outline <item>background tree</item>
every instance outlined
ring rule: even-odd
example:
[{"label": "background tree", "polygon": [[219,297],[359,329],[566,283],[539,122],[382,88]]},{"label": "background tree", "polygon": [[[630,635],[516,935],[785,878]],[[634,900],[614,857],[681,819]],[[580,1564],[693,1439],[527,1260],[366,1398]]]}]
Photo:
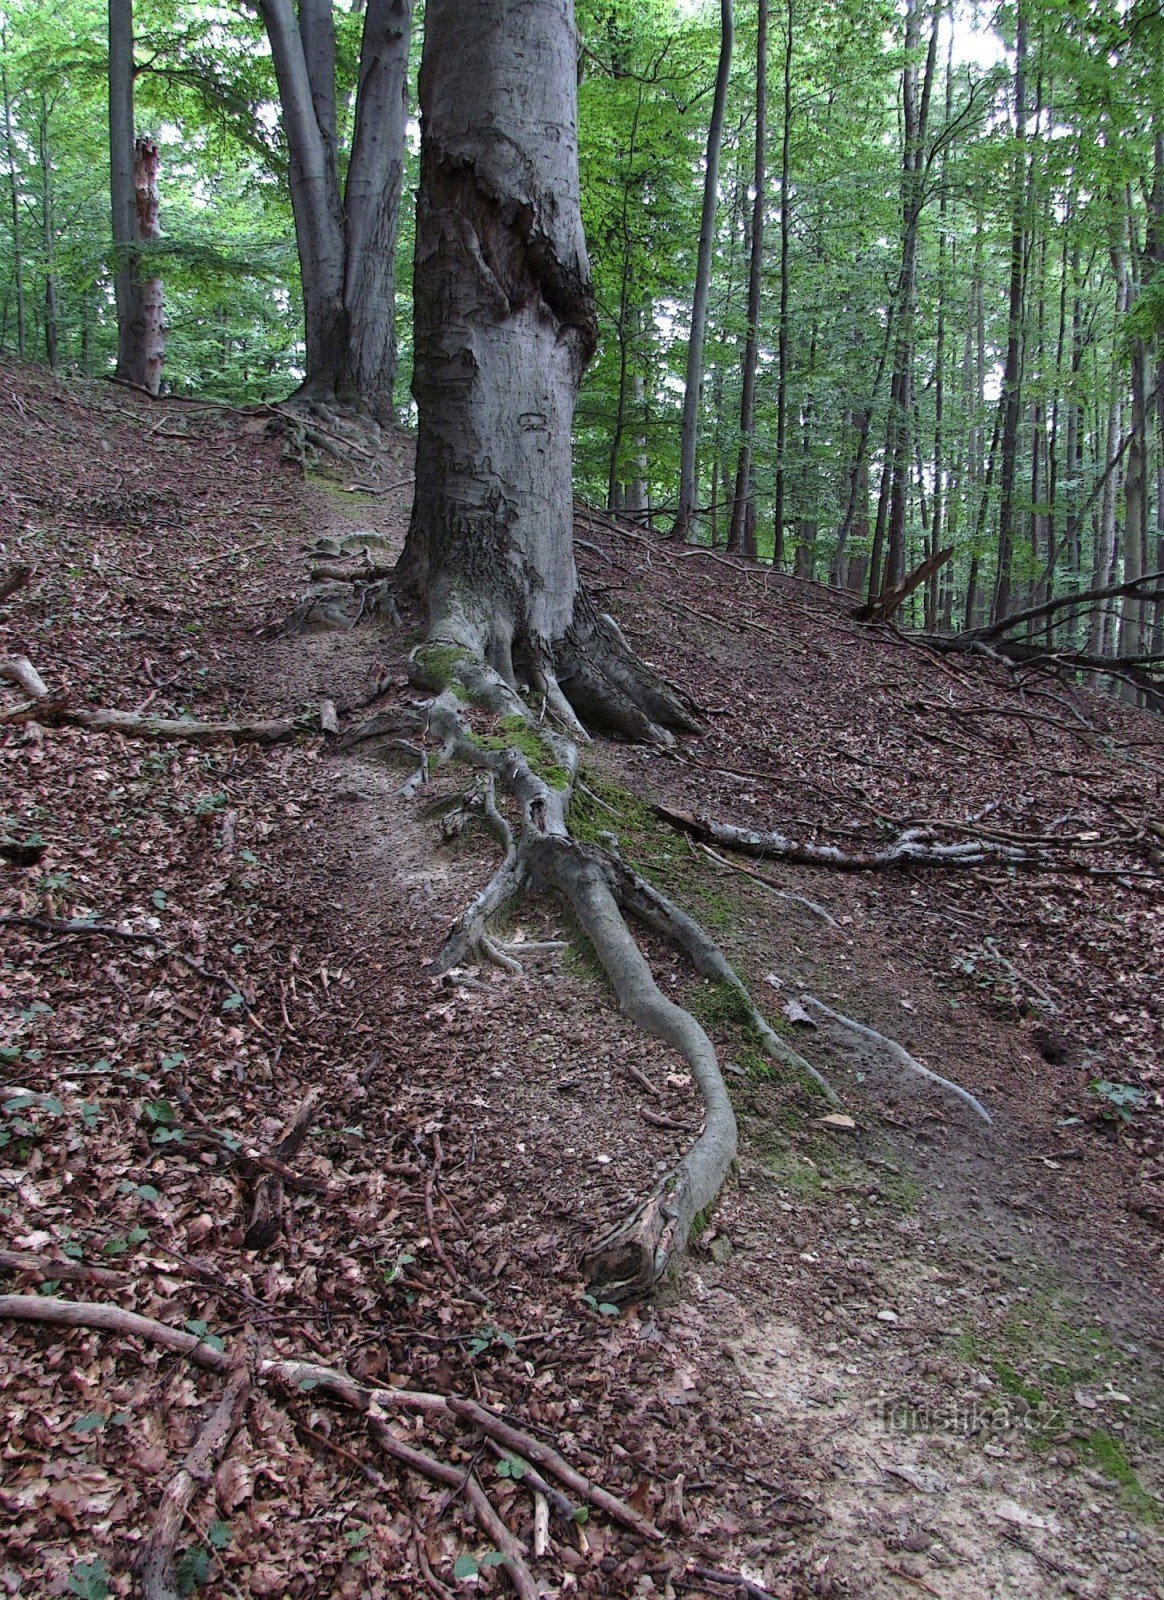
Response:
[{"label": "background tree", "polygon": [[[163,291],[160,275],[145,266],[138,245],[155,242],[160,237],[157,180],[158,147],[153,142],[136,137],[134,91],[135,68],[132,0],[109,0],[109,119],[112,216],[118,332],[117,378],[158,394],[160,388],[165,348]],[[57,349],[56,310],[46,321],[51,365]],[[47,186],[44,201],[46,236],[52,239]],[[51,267],[45,283],[55,283]],[[45,303],[55,306],[55,291]]]},{"label": "background tree", "polygon": [[402,182],[412,0],[366,0],[346,176],[341,184],[334,0],[300,0],[297,14],[290,0],[258,0],[272,49],[290,165],[290,191],[295,220],[306,328],[306,374],[298,392],[305,399],[356,406],[381,422],[391,421],[395,363],[395,247]]}]

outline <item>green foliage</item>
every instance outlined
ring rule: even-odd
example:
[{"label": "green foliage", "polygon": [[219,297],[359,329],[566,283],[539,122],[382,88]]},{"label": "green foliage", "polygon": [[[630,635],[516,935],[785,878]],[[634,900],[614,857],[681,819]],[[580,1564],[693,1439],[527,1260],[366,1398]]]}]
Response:
[{"label": "green foliage", "polygon": [[69,1592],[80,1597],[84,1600],[106,1600],[112,1592],[110,1584],[110,1573],[102,1558],[98,1557],[89,1562],[78,1562],[71,1570],[68,1582]]},{"label": "green foliage", "polygon": [[1149,1097],[1144,1090],[1136,1086],[1099,1079],[1090,1083],[1088,1091],[1101,1102],[1100,1116],[1114,1121],[1130,1122],[1134,1113],[1146,1105]]}]

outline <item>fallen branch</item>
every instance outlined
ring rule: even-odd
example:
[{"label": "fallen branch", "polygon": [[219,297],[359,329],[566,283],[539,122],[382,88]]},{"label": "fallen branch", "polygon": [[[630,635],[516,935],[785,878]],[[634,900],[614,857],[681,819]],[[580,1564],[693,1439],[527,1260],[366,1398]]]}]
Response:
[{"label": "fallen branch", "polygon": [[[259,1252],[269,1247],[282,1231],[285,1174],[270,1170],[261,1177],[256,1189],[251,1215],[243,1241],[243,1248]],[[325,1090],[316,1085],[299,1105],[269,1155],[282,1166],[286,1166],[299,1151],[314,1120]]]},{"label": "fallen branch", "polygon": [[0,727],[35,723],[47,727],[75,726],[98,732],[118,733],[126,737],[204,744],[223,742],[274,744],[290,739],[304,729],[298,720],[288,718],[251,721],[197,721],[193,719],[168,719],[112,709],[85,710],[59,701],[40,701],[0,713]]},{"label": "fallen branch", "polygon": [[899,608],[906,598],[944,566],[954,555],[954,545],[935,552],[924,560],[897,584],[883,589],[875,599],[854,609],[851,614],[857,621],[888,621]]},{"label": "fallen branch", "polygon": [[662,1535],[651,1521],[637,1513],[625,1503],[575,1470],[549,1445],[515,1428],[476,1402],[452,1398],[448,1402],[448,1409],[453,1415],[471,1423],[478,1431],[502,1445],[512,1452],[544,1468],[575,1493],[581,1503],[595,1506],[611,1519],[651,1542],[662,1542]]},{"label": "fallen branch", "polygon": [[42,1282],[69,1281],[83,1281],[113,1288],[126,1288],[130,1280],[125,1273],[77,1262],[66,1258],[42,1257],[31,1253],[0,1249],[0,1270],[31,1275]]},{"label": "fallen branch", "polygon": [[[551,1447],[517,1429],[476,1403],[433,1393],[363,1384],[342,1369],[286,1358],[261,1358],[254,1366],[255,1379],[271,1381],[294,1396],[314,1390],[376,1420],[387,1410],[399,1409],[436,1417],[451,1415],[470,1422],[477,1431],[496,1440],[523,1458],[532,1460],[578,1495],[579,1499],[602,1510],[617,1523],[656,1543],[663,1537],[651,1522],[617,1497],[584,1477]],[[180,1354],[207,1371],[224,1376],[233,1370],[233,1357],[192,1334],[146,1316],[105,1303],[67,1301],[48,1296],[1,1295],[0,1318],[68,1328],[86,1327],[121,1337],[133,1337]]]},{"label": "fallen branch", "polygon": [[4,602],[28,583],[32,575],[33,569],[31,565],[21,563],[10,567],[0,578],[0,603]]},{"label": "fallen branch", "polygon": [[151,1531],[135,1559],[134,1566],[142,1584],[144,1600],[179,1600],[174,1565],[174,1550],[186,1515],[198,1489],[207,1482],[241,1423],[249,1397],[250,1377],[244,1366],[232,1371],[223,1395],[201,1430],[177,1474],[164,1491]]},{"label": "fallen branch", "polygon": [[[910,827],[882,849],[851,854],[835,846],[799,841],[777,831],[760,832],[739,827],[655,803],[654,814],[698,840],[707,840],[757,859],[778,858],[800,864],[850,872],[879,871],[902,867],[976,867],[993,860],[1033,870],[1091,875],[1095,870],[1074,861],[1046,854],[1046,841],[1024,847],[977,835],[973,840],[940,844],[927,837],[928,827]],[[955,828],[959,824],[940,824]]]},{"label": "fallen branch", "polygon": [[692,1564],[688,1569],[692,1577],[702,1582],[722,1585],[744,1594],[748,1600],[777,1600],[777,1597],[760,1585],[738,1573],[732,1573],[698,1564]]},{"label": "fallen branch", "polygon": [[49,696],[49,689],[27,656],[19,655],[0,661],[0,678],[18,685],[28,696],[41,701]]},{"label": "fallen branch", "polygon": [[992,1125],[992,1119],[980,1101],[971,1093],[952,1081],[934,1072],[915,1058],[898,1043],[877,1031],[835,1010],[823,1002],[808,994],[803,994],[799,997],[802,1004],[815,1007],[847,1031],[876,1044],[898,1064],[916,1073],[962,1100],[988,1125]]},{"label": "fallen branch", "polygon": [[1064,609],[1088,606],[1109,599],[1134,595],[1138,598],[1153,601],[1164,599],[1164,587],[1160,587],[1143,594],[1138,593],[1147,585],[1164,585],[1164,571],[1155,571],[1131,580],[1098,587],[1067,595],[1063,595],[1009,614],[984,627],[968,630],[952,637],[954,641],[962,640],[968,646],[975,641],[994,641],[1016,628],[1029,622],[1052,616]]},{"label": "fallen branch", "polygon": [[382,1419],[373,1417],[368,1424],[369,1434],[379,1447],[396,1460],[433,1481],[445,1484],[463,1494],[468,1501],[483,1532],[500,1549],[507,1570],[521,1600],[538,1600],[544,1589],[536,1581],[526,1562],[524,1548],[508,1528],[472,1472],[466,1474],[449,1464],[438,1461],[398,1439]]}]

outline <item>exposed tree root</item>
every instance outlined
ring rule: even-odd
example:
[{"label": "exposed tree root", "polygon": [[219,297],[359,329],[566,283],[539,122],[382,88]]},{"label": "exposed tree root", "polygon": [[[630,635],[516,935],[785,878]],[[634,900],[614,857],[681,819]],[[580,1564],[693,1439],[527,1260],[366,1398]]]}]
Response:
[{"label": "exposed tree root", "polygon": [[[779,858],[799,864],[850,872],[877,871],[906,867],[977,867],[992,860],[1029,870],[1091,875],[1095,869],[1049,851],[1050,838],[1014,843],[983,837],[943,844],[931,838],[932,827],[957,825],[937,823],[906,829],[881,850],[857,853],[846,852],[835,846],[797,840],[777,831],[756,832],[656,803],[654,814],[691,836],[755,858]],[[1064,840],[1061,848],[1068,848],[1076,841]]]},{"label": "exposed tree root", "polygon": [[[501,676],[476,656],[429,641],[412,654],[413,679],[439,693],[413,723],[439,745],[438,762],[462,760],[488,776],[475,802],[503,853],[500,865],[459,917],[432,966],[444,973],[478,957],[519,972],[516,952],[500,948],[489,934],[490,920],[534,886],[554,887],[568,900],[591,942],[623,1010],[645,1030],[674,1047],[687,1063],[705,1108],[705,1127],[686,1154],[632,1213],[586,1252],[584,1266],[603,1297],[619,1302],[647,1294],[685,1250],[696,1219],[713,1204],[736,1155],[738,1129],[714,1046],[696,1019],[661,992],[623,917],[623,910],[677,945],[702,974],[733,989],[742,1019],[774,1058],[812,1079],[833,1104],[837,1097],[821,1075],[769,1027],[728,960],[696,922],[613,855],[581,845],[570,837],[566,819],[577,775],[578,756],[575,743],[537,720]],[[483,738],[470,729],[463,712],[466,701],[502,717],[502,733]],[[516,832],[498,808],[492,790],[496,778],[517,802],[520,819]],[[352,743],[390,724],[375,718],[347,738]],[[390,731],[400,732],[400,718],[393,718]]]},{"label": "exposed tree root", "polygon": [[980,1101],[972,1094],[957,1084],[926,1067],[895,1041],[877,1031],[839,1012],[811,995],[805,994],[799,996],[802,1004],[816,1008],[848,1032],[875,1044],[899,1065],[919,1075],[960,1099],[967,1105],[989,1126],[993,1120]]},{"label": "exposed tree root", "polygon": [[134,1566],[141,1581],[144,1600],[178,1600],[174,1553],[184,1519],[196,1494],[213,1472],[242,1421],[249,1396],[250,1376],[245,1367],[238,1367],[230,1376],[223,1394],[195,1440],[180,1469],[163,1494],[151,1531],[135,1559]]}]

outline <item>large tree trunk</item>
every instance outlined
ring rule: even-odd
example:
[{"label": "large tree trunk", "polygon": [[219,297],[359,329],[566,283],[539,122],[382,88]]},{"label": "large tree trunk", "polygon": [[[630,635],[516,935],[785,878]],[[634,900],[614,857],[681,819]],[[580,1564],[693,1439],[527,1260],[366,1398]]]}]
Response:
[{"label": "large tree trunk", "polygon": [[697,454],[704,351],[718,193],[718,171],[734,34],[732,0],[721,0],[721,41],[706,154],[702,216],[686,365],[684,405],[681,432],[681,460],[678,510],[672,536],[685,540],[691,532],[696,510],[698,467]]},{"label": "large tree trunk", "polygon": [[662,726],[687,723],[676,697],[636,662],[614,627],[594,611],[577,577],[572,544],[571,434],[576,391],[596,343],[596,320],[578,196],[575,41],[572,0],[513,0],[464,8],[452,0],[429,0],[420,83],[422,146],[416,229],[414,394],[419,410],[414,510],[399,573],[403,582],[428,598],[431,643],[483,659],[511,685],[521,679],[544,692],[561,715],[567,698],[581,717],[638,737],[662,737]]},{"label": "large tree trunk", "polygon": [[352,149],[345,188],[340,190],[336,126],[334,19],[331,0],[302,0],[297,17],[290,0],[260,0],[277,78],[290,161],[290,186],[303,290],[307,367],[299,398],[354,406],[383,423],[391,420],[396,358],[394,333],[395,245],[402,178],[412,0],[369,0],[365,14]]}]

